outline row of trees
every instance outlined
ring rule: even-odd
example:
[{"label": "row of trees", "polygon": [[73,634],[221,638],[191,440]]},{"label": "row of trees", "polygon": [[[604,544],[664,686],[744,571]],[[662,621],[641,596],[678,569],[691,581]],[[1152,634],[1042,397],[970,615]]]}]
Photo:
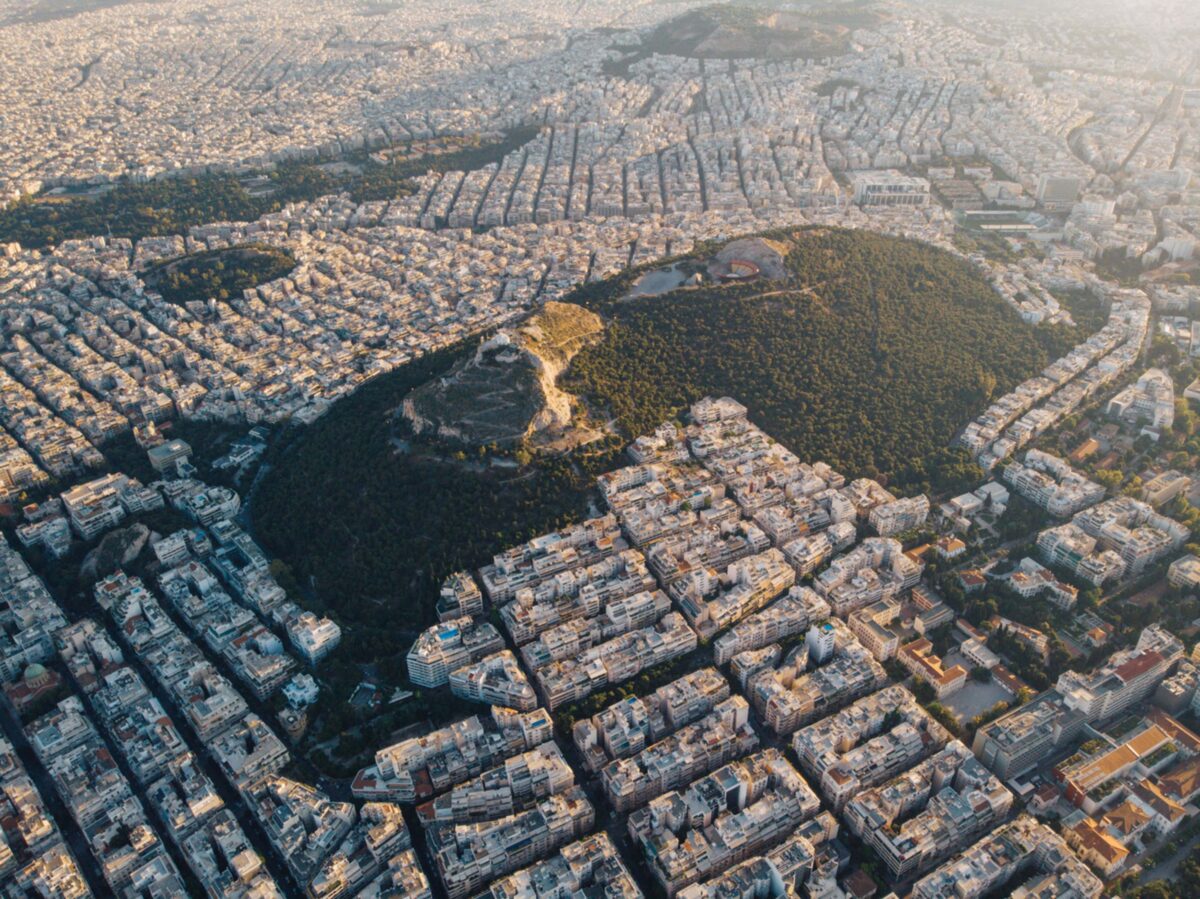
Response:
[{"label": "row of trees", "polygon": [[103,235],[139,240],[144,237],[184,233],[189,227],[216,221],[251,221],[293,202],[308,201],[327,194],[348,191],[356,202],[394,198],[411,193],[411,179],[427,170],[476,169],[495,161],[532,139],[538,130],[532,126],[515,129],[498,140],[467,140],[459,151],[377,165],[358,153],[348,161],[360,164],[332,171],[312,163],[282,163],[267,174],[270,190],[248,191],[240,178],[223,173],[137,183],[122,180],[108,193],[80,198],[28,196],[0,210],[0,243],[16,241],[27,247],[42,248],[67,240]]}]

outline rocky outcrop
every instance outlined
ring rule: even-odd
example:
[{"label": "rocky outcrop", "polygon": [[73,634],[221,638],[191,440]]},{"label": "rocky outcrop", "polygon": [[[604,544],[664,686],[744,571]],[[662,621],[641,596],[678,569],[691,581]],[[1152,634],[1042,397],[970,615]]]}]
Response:
[{"label": "rocky outcrop", "polygon": [[112,531],[105,535],[97,546],[87,554],[80,566],[81,576],[88,580],[95,580],[106,576],[119,568],[131,565],[137,558],[145,547],[150,536],[150,529],[139,522],[128,527]]},{"label": "rocky outcrop", "polygon": [[599,316],[573,304],[549,302],[517,328],[503,330],[480,345],[471,357],[458,363],[446,375],[417,389],[403,403],[402,414],[414,432],[472,446],[493,444],[506,447],[525,444],[535,448],[571,438],[578,400],[557,387],[557,380],[581,348],[600,339],[604,327]]}]

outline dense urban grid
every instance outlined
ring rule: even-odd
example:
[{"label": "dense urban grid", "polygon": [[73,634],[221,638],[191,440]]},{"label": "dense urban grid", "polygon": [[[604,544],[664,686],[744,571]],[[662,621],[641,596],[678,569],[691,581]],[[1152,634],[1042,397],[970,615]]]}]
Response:
[{"label": "dense urban grid", "polygon": [[[969,3],[572,0],[475,2],[0,0],[0,898],[358,896],[379,899],[1022,897],[1175,899],[1200,893],[1200,16],[1183,0]],[[333,524],[303,513],[291,524],[340,547],[386,525],[357,481],[360,439],[415,471],[397,500],[416,509],[388,590],[345,589],[305,564],[263,519],[317,432],[350,513]],[[882,428],[862,392],[890,399],[938,453]],[[661,369],[708,353],[715,320],[736,333],[741,359],[704,358],[672,380]],[[779,336],[812,365],[825,395],[791,392]],[[427,500],[456,490],[477,506],[459,535]],[[839,424],[808,459],[790,443],[834,407]],[[858,233],[888,277],[832,259]],[[361,397],[375,396],[355,434],[319,432]],[[826,357],[841,352],[864,368],[853,388]],[[771,393],[797,400],[785,429]],[[335,486],[310,480],[293,508]],[[832,450],[871,430],[857,454]]]}]

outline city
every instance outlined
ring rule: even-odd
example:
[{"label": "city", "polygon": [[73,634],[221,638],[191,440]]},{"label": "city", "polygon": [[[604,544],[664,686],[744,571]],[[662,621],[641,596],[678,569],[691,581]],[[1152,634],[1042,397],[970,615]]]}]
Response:
[{"label": "city", "polygon": [[0,698],[0,897],[507,899],[586,896],[703,899],[1026,897],[1180,899],[1200,893],[1200,16],[1183,0],[1102,0],[1085,12],[1070,4],[644,0],[373,2],[0,0]]}]

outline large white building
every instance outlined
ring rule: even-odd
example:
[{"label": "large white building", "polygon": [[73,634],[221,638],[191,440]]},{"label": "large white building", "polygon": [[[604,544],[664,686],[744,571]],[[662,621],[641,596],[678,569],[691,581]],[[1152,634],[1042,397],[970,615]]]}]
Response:
[{"label": "large white building", "polygon": [[928,205],[930,197],[930,184],[927,179],[905,175],[895,170],[873,170],[853,173],[850,178],[854,201],[857,205],[866,207],[877,206],[921,206]]},{"label": "large white building", "polygon": [[1014,460],[1005,468],[1003,477],[1020,495],[1057,517],[1068,517],[1104,498],[1105,491],[1104,487],[1092,481],[1061,459],[1048,453],[1033,449],[1026,453],[1023,464]]},{"label": "large white building", "polygon": [[498,631],[489,622],[476,623],[469,617],[464,617],[440,623],[429,628],[420,635],[408,653],[407,664],[410,682],[425,687],[437,687],[447,683],[451,672],[504,648],[504,642]]},{"label": "large white building", "polygon": [[1110,400],[1106,407],[1106,413],[1130,424],[1143,424],[1156,429],[1166,429],[1172,426],[1174,419],[1174,388],[1170,375],[1159,369],[1148,369],[1135,384],[1125,388]]}]

